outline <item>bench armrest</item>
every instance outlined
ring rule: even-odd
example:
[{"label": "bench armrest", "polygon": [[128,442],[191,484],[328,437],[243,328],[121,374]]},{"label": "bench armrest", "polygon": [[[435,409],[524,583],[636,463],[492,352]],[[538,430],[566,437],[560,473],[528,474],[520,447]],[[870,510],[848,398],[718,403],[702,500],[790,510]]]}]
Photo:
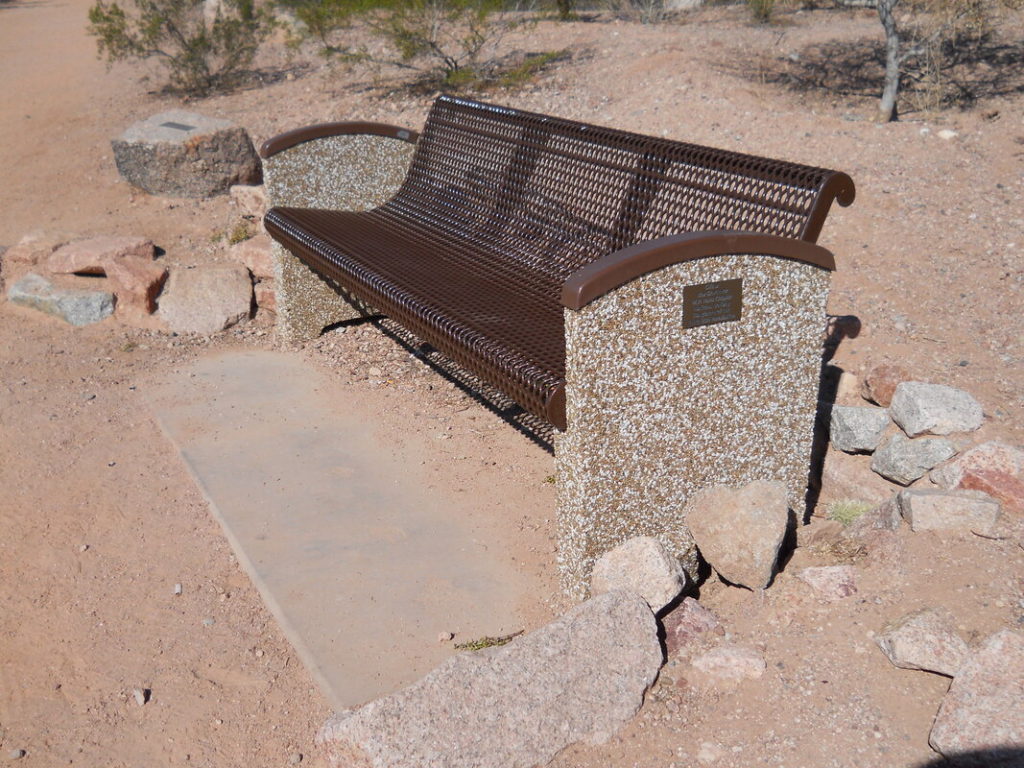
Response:
[{"label": "bench armrest", "polygon": [[264,160],[280,152],[310,140],[341,135],[377,135],[415,143],[419,136],[417,132],[400,127],[381,123],[352,121],[354,122],[336,122],[316,124],[302,127],[285,132],[264,141],[260,148],[260,155]]},{"label": "bench armrest", "polygon": [[595,299],[645,274],[670,265],[716,255],[741,254],[760,254],[784,257],[816,265],[825,269],[835,270],[834,256],[826,249],[806,241],[770,235],[729,231],[708,231],[670,236],[629,246],[599,259],[576,271],[562,285],[562,303],[567,309],[579,310]]}]

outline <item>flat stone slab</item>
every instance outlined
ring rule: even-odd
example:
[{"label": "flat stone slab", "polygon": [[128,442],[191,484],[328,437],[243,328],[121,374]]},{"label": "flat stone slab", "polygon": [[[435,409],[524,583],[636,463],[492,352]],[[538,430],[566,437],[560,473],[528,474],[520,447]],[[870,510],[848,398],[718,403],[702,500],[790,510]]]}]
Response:
[{"label": "flat stone slab", "polygon": [[154,389],[148,396],[158,420],[202,488],[236,553],[294,647],[337,709],[355,706],[407,686],[431,671],[453,653],[452,645],[438,643],[439,633],[455,629],[461,639],[504,635],[524,628],[518,607],[529,603],[538,586],[465,524],[468,509],[487,500],[466,500],[430,489],[414,468],[419,462],[381,443],[372,430],[372,421],[346,407],[344,393],[328,376],[286,352],[230,352],[203,358]]},{"label": "flat stone slab", "polygon": [[109,292],[66,288],[55,285],[45,278],[34,273],[29,273],[10,287],[8,291],[8,299],[13,303],[32,308],[60,318],[75,326],[82,326],[101,321],[113,313],[114,305],[114,295]]}]

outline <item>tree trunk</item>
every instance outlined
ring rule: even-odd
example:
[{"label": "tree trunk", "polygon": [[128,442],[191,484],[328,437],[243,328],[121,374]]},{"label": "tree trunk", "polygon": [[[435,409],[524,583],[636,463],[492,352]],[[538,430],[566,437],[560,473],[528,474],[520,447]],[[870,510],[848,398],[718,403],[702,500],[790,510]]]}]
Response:
[{"label": "tree trunk", "polygon": [[897,100],[900,83],[901,70],[901,63],[899,53],[900,40],[895,18],[894,12],[899,0],[877,0],[877,8],[879,17],[885,31],[886,47],[885,83],[879,106],[880,118],[884,121],[889,122],[898,120]]}]

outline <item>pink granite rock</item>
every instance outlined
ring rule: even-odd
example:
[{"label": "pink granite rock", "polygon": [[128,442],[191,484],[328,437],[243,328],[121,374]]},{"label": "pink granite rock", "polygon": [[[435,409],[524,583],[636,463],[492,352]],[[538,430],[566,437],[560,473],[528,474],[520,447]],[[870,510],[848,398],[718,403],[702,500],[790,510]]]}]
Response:
[{"label": "pink granite rock", "polygon": [[127,256],[122,258],[108,260],[105,265],[106,274],[117,299],[117,313],[136,311],[151,315],[156,309],[156,300],[167,276],[167,270],[145,258]]},{"label": "pink granite rock", "polygon": [[662,624],[664,629],[666,650],[669,656],[674,656],[710,633],[718,634],[722,631],[717,617],[708,609],[692,598],[686,597],[671,611],[662,618]]},{"label": "pink granite rock", "polygon": [[982,491],[1002,502],[1006,510],[1018,513],[1024,512],[1024,449],[992,441],[977,446],[932,471],[928,477],[943,489],[963,488]]},{"label": "pink granite rock", "polygon": [[686,505],[686,523],[703,558],[708,561],[720,576],[732,583],[753,588],[765,588],[772,579],[775,563],[788,523],[788,510],[785,486],[778,482],[755,481],[741,488],[718,486],[705,489],[693,495]]},{"label": "pink granite rock", "polygon": [[744,680],[761,678],[767,667],[763,654],[753,648],[730,644],[723,644],[693,659],[691,663],[691,673],[688,678],[693,683],[707,687],[733,688]]},{"label": "pink granite rock", "polygon": [[590,595],[598,595],[618,589],[629,589],[642,597],[656,614],[676,598],[686,585],[686,575],[679,562],[660,541],[653,537],[639,536],[630,539],[602,555],[594,565],[591,576]]},{"label": "pink granite rock", "polygon": [[61,235],[37,231],[27,234],[20,239],[18,243],[7,250],[4,254],[4,262],[11,264],[17,264],[31,266],[47,258],[59,247],[67,242],[67,238]]},{"label": "pink granite rock", "polygon": [[956,675],[966,659],[969,651],[967,644],[956,632],[952,616],[946,611],[935,608],[927,608],[906,615],[886,625],[876,639],[877,644],[895,666],[902,668],[929,671],[952,677]]},{"label": "pink granite rock", "polygon": [[230,198],[243,216],[257,218],[261,220],[267,209],[267,197],[264,185],[235,185],[230,187],[229,192]]},{"label": "pink granite rock", "polygon": [[172,271],[159,301],[159,314],[171,330],[181,333],[216,333],[237,323],[249,315],[252,299],[252,285],[248,270],[239,263],[216,263],[187,268],[177,268]]},{"label": "pink granite rock", "polygon": [[254,285],[254,290],[255,300],[258,307],[275,313],[277,308],[276,301],[277,292],[274,281],[264,280]]},{"label": "pink granite rock", "polygon": [[838,600],[857,593],[856,580],[856,570],[853,566],[843,565],[812,567],[805,568],[796,574],[798,578],[808,584],[819,596],[828,601]]},{"label": "pink granite rock", "polygon": [[69,242],[54,251],[47,259],[46,267],[52,274],[90,274],[101,275],[106,274],[106,265],[109,260],[130,256],[152,260],[155,256],[155,247],[151,239],[140,237],[104,236]]},{"label": "pink granite rock", "polygon": [[[933,748],[948,757],[967,752],[978,753],[978,765],[994,765],[999,755],[1015,750],[1020,754],[1024,749],[1024,633],[1003,630],[988,638],[977,652],[969,656],[954,678],[935,718],[929,740]],[[985,753],[989,753],[991,759],[986,760]]]},{"label": "pink granite rock", "polygon": [[228,255],[233,259],[245,265],[257,279],[272,279],[274,275],[274,266],[271,254],[271,237],[266,234],[260,234],[229,247]]},{"label": "pink granite rock", "polygon": [[634,593],[617,590],[588,600],[549,624],[504,646],[454,655],[421,680],[400,691],[334,717],[323,728],[318,738],[334,765],[346,768],[528,768],[549,763],[560,750],[577,741],[598,744],[607,740],[636,713],[663,660],[655,619],[646,603]]},{"label": "pink granite rock", "polygon": [[889,406],[898,384],[911,378],[911,374],[902,367],[886,363],[882,363],[871,368],[864,377],[862,383],[862,393],[865,398],[885,407]]}]

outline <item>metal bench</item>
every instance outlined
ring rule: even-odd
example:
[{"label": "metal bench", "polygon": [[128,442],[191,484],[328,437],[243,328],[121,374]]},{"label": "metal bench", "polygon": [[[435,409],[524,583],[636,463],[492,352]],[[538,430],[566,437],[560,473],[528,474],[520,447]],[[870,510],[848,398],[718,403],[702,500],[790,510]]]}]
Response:
[{"label": "metal bench", "polygon": [[[685,539],[685,527],[628,523],[637,493],[679,517],[686,496],[702,483],[775,477],[787,483],[795,500],[805,486],[826,295],[833,256],[815,243],[833,201],[849,206],[855,196],[852,180],[844,173],[640,135],[443,95],[434,104],[421,134],[380,124],[344,123],[315,126],[274,137],[261,147],[272,208],[265,217],[266,229],[278,243],[278,303],[284,337],[297,341],[317,335],[343,305],[361,313],[372,307],[565,434],[557,438],[563,534],[563,567],[569,588],[578,592],[594,557],[630,532]],[[813,333],[752,329],[770,338],[759,343],[802,373],[759,383],[750,393],[799,403],[780,425],[797,456],[781,468],[717,457],[710,475],[658,492],[629,486],[665,482],[664,477],[631,478],[631,470],[613,472],[627,485],[617,488],[600,467],[651,456],[622,456],[628,442],[647,451],[638,431],[653,430],[693,444],[693,392],[679,391],[679,365],[720,371],[725,380],[734,375],[712,339],[695,360],[691,341],[773,320],[785,310],[805,324],[809,311],[817,325]],[[603,533],[572,533],[569,517],[595,519],[583,506],[596,503],[622,522]],[[669,461],[675,472],[701,470],[691,458]],[[325,293],[306,268],[348,300],[343,304]],[[668,386],[677,394],[662,404],[651,394]],[[761,306],[778,300],[807,306]],[[789,287],[768,290],[776,277]],[[597,359],[614,370],[594,369]],[[673,358],[672,348],[690,358]]]}]

